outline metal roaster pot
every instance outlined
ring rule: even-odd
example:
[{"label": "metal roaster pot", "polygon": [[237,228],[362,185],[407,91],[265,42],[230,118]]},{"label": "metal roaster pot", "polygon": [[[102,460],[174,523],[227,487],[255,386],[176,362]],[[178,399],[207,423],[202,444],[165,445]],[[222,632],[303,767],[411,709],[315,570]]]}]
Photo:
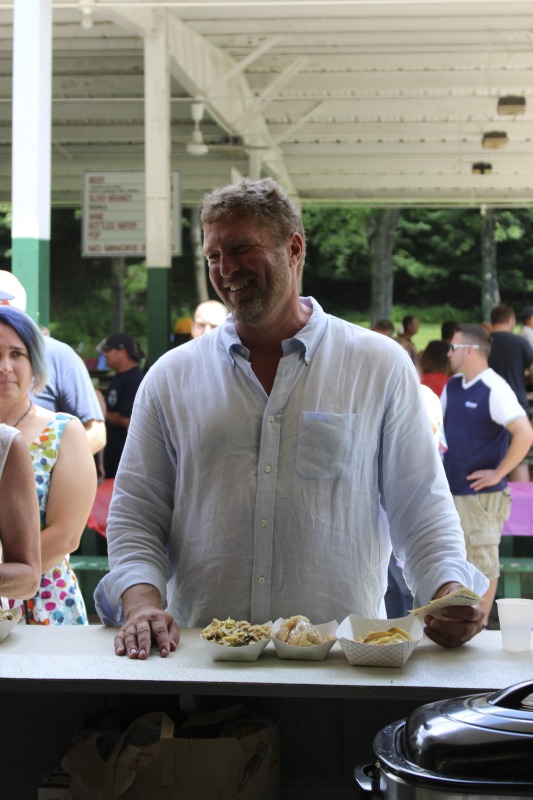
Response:
[{"label": "metal roaster pot", "polygon": [[381,730],[372,742],[376,763],[356,766],[355,781],[359,797],[392,800],[482,800],[489,798],[504,800],[522,800],[526,797],[533,798],[533,681],[515,685],[503,690],[439,701],[421,706],[406,719],[394,722]]}]

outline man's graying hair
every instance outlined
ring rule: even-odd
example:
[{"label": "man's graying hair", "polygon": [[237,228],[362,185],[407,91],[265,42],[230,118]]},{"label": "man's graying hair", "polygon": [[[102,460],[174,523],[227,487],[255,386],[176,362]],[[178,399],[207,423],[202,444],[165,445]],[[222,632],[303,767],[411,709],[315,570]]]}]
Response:
[{"label": "man's graying hair", "polygon": [[303,250],[298,268],[298,278],[301,275],[305,259],[305,232],[298,209],[289,196],[274,179],[270,177],[256,181],[246,178],[237,184],[229,185],[215,189],[204,196],[201,214],[201,225],[213,223],[226,217],[249,216],[255,217],[260,225],[269,229],[276,244],[283,245],[294,232],[300,233],[303,243]]},{"label": "man's graying hair", "polygon": [[463,324],[459,324],[456,332],[461,332],[466,343],[479,345],[479,353],[483,355],[488,359],[491,349],[492,338],[490,334],[483,326],[476,324]]}]

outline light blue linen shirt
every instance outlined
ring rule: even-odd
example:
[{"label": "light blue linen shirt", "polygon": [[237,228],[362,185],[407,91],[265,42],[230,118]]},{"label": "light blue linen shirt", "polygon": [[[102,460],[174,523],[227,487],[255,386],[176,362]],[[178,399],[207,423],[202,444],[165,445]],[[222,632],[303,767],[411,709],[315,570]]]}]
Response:
[{"label": "light blue linen shirt", "polygon": [[254,373],[230,315],[221,327],[162,356],[148,372],[138,392],[110,509],[107,533],[111,571],[99,584],[94,595],[98,612],[106,624],[122,624],[121,594],[136,583],[149,583],[158,588],[165,605],[182,627],[206,626],[215,615],[261,622],[303,613],[317,624],[351,614],[382,616],[390,540],[380,521],[380,497],[387,512],[395,554],[406,562],[406,577],[415,593],[415,604],[428,602],[443,583],[454,580],[482,593],[489,582],[465,560],[464,538],[433,438],[414,366],[402,348],[390,339],[325,314],[315,300],[306,298],[314,313],[299,334],[283,342],[283,354],[270,395],[266,394]]}]

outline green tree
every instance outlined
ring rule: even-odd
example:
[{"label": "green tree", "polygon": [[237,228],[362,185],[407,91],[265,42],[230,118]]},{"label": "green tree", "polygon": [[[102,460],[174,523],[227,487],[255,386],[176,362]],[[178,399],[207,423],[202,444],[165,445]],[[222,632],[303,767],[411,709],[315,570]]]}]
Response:
[{"label": "green tree", "polygon": [[497,258],[500,292],[503,301],[515,305],[518,311],[522,305],[531,304],[533,292],[533,209],[529,208],[522,209],[499,209],[496,214],[495,235],[497,246]]},{"label": "green tree", "polygon": [[490,321],[490,310],[500,303],[500,292],[498,280],[497,261],[497,246],[495,234],[495,213],[493,208],[481,208],[481,235],[480,239],[481,257],[481,305],[482,317],[484,321]]},{"label": "green tree", "polygon": [[480,246],[479,242],[480,218],[478,209],[412,209],[403,211],[398,222],[394,257],[395,275],[395,302],[423,306],[448,302],[461,308],[478,307],[480,303]]},{"label": "green tree", "polygon": [[10,270],[11,264],[11,236],[12,214],[11,204],[5,203],[0,203],[0,269]]},{"label": "green tree", "polygon": [[[438,306],[441,317],[447,308],[481,319],[481,215],[478,207],[435,209],[402,209],[396,227],[394,253],[394,307],[397,321],[404,313],[426,314],[426,309]],[[371,258],[368,228],[374,214],[383,214],[382,208],[304,206],[303,217],[307,235],[308,252],[303,279],[303,291],[316,297],[327,310],[354,318],[368,318],[371,301]],[[53,208],[52,213],[51,256],[51,326],[56,335],[75,345],[81,341],[94,344],[110,332],[111,321],[111,272],[109,259],[89,259],[81,257],[81,222],[79,209]],[[518,314],[522,307],[533,302],[533,208],[493,209],[494,237],[497,247],[498,284],[502,301],[513,304]],[[177,317],[191,314],[198,300],[191,235],[191,208],[182,213],[184,255],[173,259],[171,271],[172,322]],[[125,276],[125,327],[142,342],[146,329],[146,267],[128,259]],[[0,206],[0,269],[11,269],[11,210],[9,204]]]},{"label": "green tree", "polygon": [[364,309],[368,307],[370,296],[370,256],[367,232],[367,223],[372,213],[372,209],[359,207],[334,207],[304,206],[302,217],[306,233],[307,249],[306,264],[303,277],[304,292],[317,296],[325,306],[332,310],[338,309],[340,300],[348,306]]},{"label": "green tree", "polygon": [[369,236],[371,259],[371,324],[373,325],[380,319],[390,319],[393,300],[393,258],[396,227],[400,212],[399,207],[382,210],[377,210],[368,221],[367,227]]}]

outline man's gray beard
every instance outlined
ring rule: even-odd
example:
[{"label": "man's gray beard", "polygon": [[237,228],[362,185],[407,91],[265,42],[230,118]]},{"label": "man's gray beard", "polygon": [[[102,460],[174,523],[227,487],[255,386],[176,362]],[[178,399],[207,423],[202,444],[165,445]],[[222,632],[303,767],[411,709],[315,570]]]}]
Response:
[{"label": "man's gray beard", "polygon": [[248,302],[230,310],[235,320],[247,324],[253,324],[261,320],[261,318],[264,314],[265,310],[262,297],[257,297]]},{"label": "man's gray beard", "polygon": [[247,324],[252,324],[260,319],[260,316],[264,310],[263,306],[262,297],[257,297],[244,304],[242,306],[235,306],[229,302],[226,296],[217,292],[218,297],[220,299],[236,321],[240,321]]},{"label": "man's gray beard", "polygon": [[245,302],[241,305],[234,307],[225,302],[235,320],[247,324],[255,324],[261,321],[276,305],[288,289],[290,285],[290,279],[289,275],[285,270],[285,266],[282,257],[278,256],[273,263],[274,279],[265,292],[259,292],[256,296]]}]

